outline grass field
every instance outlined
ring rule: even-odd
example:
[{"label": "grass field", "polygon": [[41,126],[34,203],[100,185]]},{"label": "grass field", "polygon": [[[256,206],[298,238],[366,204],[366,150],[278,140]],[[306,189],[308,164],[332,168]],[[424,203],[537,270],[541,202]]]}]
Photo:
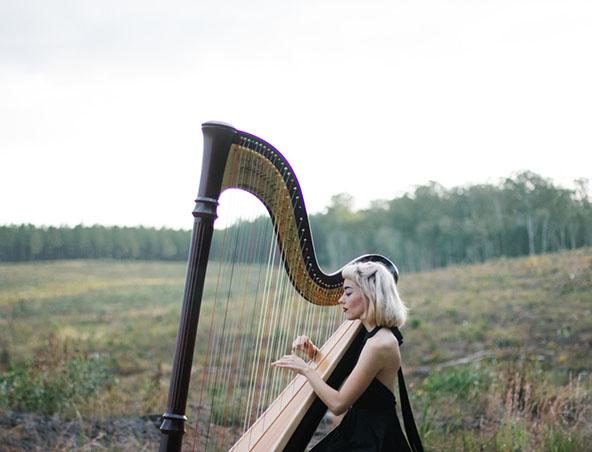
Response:
[{"label": "grass field", "polygon": [[[414,410],[427,450],[457,451],[585,451],[592,442],[592,318],[592,250],[584,250],[515,259],[499,259],[475,266],[459,266],[430,272],[402,275],[399,286],[412,311],[409,321],[402,331],[405,337],[402,353]],[[6,375],[20,363],[43,372],[78,356],[89,357],[97,355],[109,357],[108,378],[97,382],[98,393],[78,404],[58,407],[57,412],[64,418],[112,418],[164,412],[185,276],[185,263],[96,261],[90,260],[0,264],[0,370]],[[3,409],[19,409],[14,399],[12,405],[5,402]]]}]

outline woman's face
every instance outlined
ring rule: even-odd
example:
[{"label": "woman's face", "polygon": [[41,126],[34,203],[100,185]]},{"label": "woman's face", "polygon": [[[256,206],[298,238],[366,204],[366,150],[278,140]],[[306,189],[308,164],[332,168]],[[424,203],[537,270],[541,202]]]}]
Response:
[{"label": "woman's face", "polygon": [[359,319],[364,315],[366,307],[360,288],[353,280],[345,279],[343,286],[344,294],[340,297],[339,302],[342,306],[347,320],[352,320]]}]

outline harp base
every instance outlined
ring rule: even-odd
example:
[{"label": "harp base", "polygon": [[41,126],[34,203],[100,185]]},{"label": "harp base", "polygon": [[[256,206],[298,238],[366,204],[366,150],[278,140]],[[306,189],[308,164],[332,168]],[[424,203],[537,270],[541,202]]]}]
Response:
[{"label": "harp base", "polygon": [[182,439],[185,432],[185,423],[188,418],[184,415],[178,415],[165,413],[162,415],[163,421],[160,428],[161,432],[161,439],[159,451],[160,452],[181,451]]}]

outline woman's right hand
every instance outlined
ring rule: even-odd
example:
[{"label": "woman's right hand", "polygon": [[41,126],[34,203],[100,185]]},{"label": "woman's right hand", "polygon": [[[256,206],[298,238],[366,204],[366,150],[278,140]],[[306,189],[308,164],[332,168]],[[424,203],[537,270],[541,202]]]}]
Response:
[{"label": "woman's right hand", "polygon": [[292,346],[292,350],[297,350],[302,352],[307,355],[309,359],[313,359],[318,351],[309,337],[302,335],[304,336],[299,336],[293,341]]}]

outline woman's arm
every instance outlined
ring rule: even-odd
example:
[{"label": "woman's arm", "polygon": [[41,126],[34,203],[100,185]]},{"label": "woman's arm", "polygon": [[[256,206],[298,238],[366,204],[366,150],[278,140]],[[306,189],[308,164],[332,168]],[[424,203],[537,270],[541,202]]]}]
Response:
[{"label": "woman's arm", "polygon": [[356,365],[340,390],[336,390],[323,381],[319,374],[295,354],[286,355],[271,365],[288,369],[305,376],[318,396],[334,414],[339,415],[343,413],[357,400],[370,384],[373,379],[383,367],[386,359],[392,360],[392,354],[385,345],[374,341],[369,341],[363,349]]}]

